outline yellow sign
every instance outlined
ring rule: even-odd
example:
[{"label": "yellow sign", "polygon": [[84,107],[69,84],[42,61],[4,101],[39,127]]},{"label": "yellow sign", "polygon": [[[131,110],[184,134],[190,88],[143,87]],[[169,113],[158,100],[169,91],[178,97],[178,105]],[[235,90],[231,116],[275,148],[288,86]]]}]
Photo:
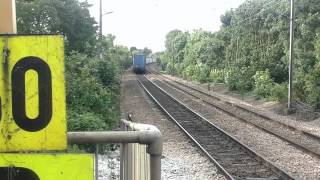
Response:
[{"label": "yellow sign", "polygon": [[93,180],[94,176],[94,164],[93,155],[85,154],[25,154],[7,154],[3,153],[5,154],[0,154],[0,179],[7,179],[9,173],[13,179],[34,180]]},{"label": "yellow sign", "polygon": [[0,119],[0,151],[4,152],[31,150],[61,150],[66,149],[66,111],[64,79],[64,41],[62,36],[58,35],[0,35],[0,96],[1,100]]}]

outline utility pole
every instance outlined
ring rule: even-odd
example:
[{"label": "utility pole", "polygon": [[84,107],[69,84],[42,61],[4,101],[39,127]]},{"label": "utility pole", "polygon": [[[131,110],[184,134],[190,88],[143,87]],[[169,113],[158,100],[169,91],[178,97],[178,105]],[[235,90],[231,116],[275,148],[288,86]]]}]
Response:
[{"label": "utility pole", "polygon": [[100,7],[99,14],[99,42],[100,48],[99,46],[100,51],[99,56],[100,60],[103,60],[103,54],[102,39],[102,15],[103,17],[102,12],[102,0],[100,0],[100,5],[99,9]]},{"label": "utility pole", "polygon": [[17,32],[16,19],[16,15],[15,0],[0,0],[0,34],[16,34]]},{"label": "utility pole", "polygon": [[102,15],[103,17],[102,10],[102,0],[100,0],[100,4],[99,19],[99,39],[101,42],[102,38]]},{"label": "utility pole", "polygon": [[100,5],[99,9],[100,7],[99,14],[99,46],[100,50],[99,55],[100,60],[104,59],[103,58],[103,48],[102,44],[103,32],[102,34],[103,26],[102,19],[104,15],[110,14],[114,12],[112,11],[108,12],[103,14],[102,9],[103,9],[102,6],[102,0],[100,0]]},{"label": "utility pole", "polygon": [[294,23],[295,19],[294,6],[294,0],[291,0],[290,9],[290,37],[289,54],[289,76],[288,93],[288,112],[292,111],[292,86],[293,72],[294,54],[293,48],[294,42]]}]

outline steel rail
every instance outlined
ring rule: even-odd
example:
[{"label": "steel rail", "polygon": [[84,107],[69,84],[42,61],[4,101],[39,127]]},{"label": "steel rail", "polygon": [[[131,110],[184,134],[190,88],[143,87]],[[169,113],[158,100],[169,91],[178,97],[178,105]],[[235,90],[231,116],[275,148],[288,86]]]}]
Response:
[{"label": "steel rail", "polygon": [[[314,146],[312,145],[308,146],[308,147],[304,145],[294,141],[285,136],[266,128],[261,125],[257,123],[255,123],[245,118],[240,117],[238,114],[234,113],[231,111],[207,100],[197,96],[190,92],[166,80],[164,80],[164,82],[175,88],[180,90],[189,95],[200,100],[205,103],[213,107],[218,109],[223,112],[244,122],[252,125],[264,131],[292,144],[298,148],[317,157],[320,157],[320,150],[316,148],[311,148]],[[255,112],[251,111],[236,104],[226,101],[220,99],[212,95],[195,88],[186,85],[176,81],[172,80],[173,81],[182,86],[195,91],[212,98],[217,99],[230,105],[234,107],[239,108],[244,111],[251,114],[267,120],[271,122],[271,123],[275,123],[291,130],[292,131],[301,132],[301,130],[299,130],[291,126],[288,126],[284,124],[277,121],[275,121],[270,118]],[[306,134],[308,133],[302,131],[303,134],[318,141],[320,141],[319,137],[312,134]]]},{"label": "steel rail", "polygon": [[[160,87],[148,79],[144,76],[144,77],[147,81],[149,83],[158,89],[163,93],[169,98],[192,113],[199,117],[204,121],[209,124],[217,130],[228,137],[230,139],[237,144],[248,153],[250,157],[254,157],[257,161],[263,164],[264,166],[269,168],[280,177],[283,179],[296,179],[290,175],[286,172],[282,170],[277,166],[267,160],[259,154],[254,151],[223,130],[212,123],[200,115],[189,108],[181,102],[169,94],[164,90]],[[147,93],[156,103],[160,108],[163,111],[171,118],[194,143],[208,156],[210,160],[215,163],[220,170],[226,175],[228,179],[234,179],[237,177],[234,177],[208,152],[205,147],[200,144],[192,135],[192,134],[187,131],[180,123],[180,122],[167,111],[167,107],[163,107],[160,103],[148,89],[143,83],[141,80],[138,80],[139,83]]]},{"label": "steel rail", "polygon": [[198,92],[202,94],[206,95],[210,97],[226,103],[232,106],[234,106],[242,110],[252,114],[258,116],[267,120],[272,121],[288,128],[301,132],[306,135],[314,138],[320,140],[320,136],[317,135],[307,131],[303,129],[299,129],[292,125],[288,124],[275,120],[275,119],[268,116],[251,110],[238,104],[225,100],[221,99],[221,98],[203,91],[194,87],[184,84],[178,81],[168,77],[166,77],[162,74],[158,72],[152,71],[152,73],[162,76],[163,78],[167,78],[176,83],[180,85]]}]

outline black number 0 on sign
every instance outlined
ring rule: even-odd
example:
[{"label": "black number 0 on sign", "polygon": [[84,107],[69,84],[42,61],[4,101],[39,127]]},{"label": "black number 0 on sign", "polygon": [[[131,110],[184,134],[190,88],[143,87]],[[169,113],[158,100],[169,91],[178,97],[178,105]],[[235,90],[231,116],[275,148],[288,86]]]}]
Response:
[{"label": "black number 0 on sign", "polygon": [[20,167],[0,167],[0,179],[3,180],[40,180],[40,179],[36,173],[29,169]]},{"label": "black number 0 on sign", "polygon": [[66,104],[64,72],[64,38],[60,35],[0,35],[0,61],[5,63],[0,63],[0,99],[1,103],[0,114],[0,152],[5,152],[53,150],[64,150],[67,146],[66,129],[67,131],[66,120]]},{"label": "black number 0 on sign", "polygon": [[[13,68],[11,75],[12,93],[12,108],[13,118],[16,123],[20,128],[24,130],[33,132],[38,131],[46,127],[49,123],[51,119],[52,115],[52,91],[51,72],[48,64],[41,59],[37,57],[25,57],[17,62]],[[39,111],[38,116],[34,119],[29,119],[26,114],[26,110],[25,75],[27,71],[32,69],[38,73],[38,82],[39,104]]]}]

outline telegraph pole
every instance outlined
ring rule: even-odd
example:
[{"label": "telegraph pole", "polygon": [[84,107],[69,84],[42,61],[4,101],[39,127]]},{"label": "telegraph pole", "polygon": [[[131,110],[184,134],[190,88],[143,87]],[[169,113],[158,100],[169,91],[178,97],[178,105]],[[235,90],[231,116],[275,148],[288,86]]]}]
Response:
[{"label": "telegraph pole", "polygon": [[101,42],[102,38],[102,15],[103,17],[102,10],[102,0],[100,0],[100,4],[99,17],[99,39]]},{"label": "telegraph pole", "polygon": [[16,19],[16,15],[15,0],[0,0],[0,34],[16,34],[17,32]]},{"label": "telegraph pole", "polygon": [[290,37],[289,54],[289,76],[288,93],[288,112],[292,111],[292,86],[293,72],[294,54],[293,48],[294,42],[294,21],[295,17],[294,8],[294,0],[291,0],[290,9]]},{"label": "telegraph pole", "polygon": [[110,14],[114,12],[112,11],[108,12],[103,14],[102,9],[103,9],[102,6],[102,0],[100,0],[100,4],[99,17],[99,40],[100,44],[99,46],[100,50],[99,57],[101,61],[103,58],[103,48],[102,44],[103,32],[102,34],[103,26],[102,19],[104,15]]},{"label": "telegraph pole", "polygon": [[100,7],[99,14],[99,40],[100,48],[99,46],[100,51],[99,56],[100,60],[103,60],[103,54],[102,39],[102,15],[103,17],[102,12],[102,0],[100,0],[100,5],[99,9]]}]

